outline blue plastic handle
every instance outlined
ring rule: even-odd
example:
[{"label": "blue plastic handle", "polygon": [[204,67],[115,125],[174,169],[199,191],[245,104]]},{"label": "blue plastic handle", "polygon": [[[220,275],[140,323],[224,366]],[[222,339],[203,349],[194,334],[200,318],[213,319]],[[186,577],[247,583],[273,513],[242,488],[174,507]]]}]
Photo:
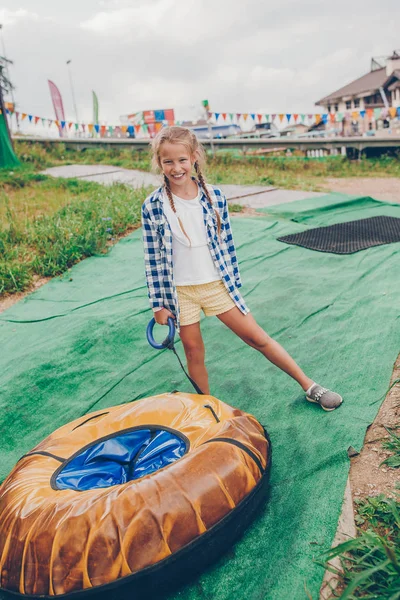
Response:
[{"label": "blue plastic handle", "polygon": [[175,325],[174,320],[170,317],[168,317],[168,321],[169,331],[167,336],[164,341],[160,343],[156,342],[153,336],[153,329],[156,322],[153,317],[148,324],[146,332],[147,339],[149,343],[153,348],[158,349],[163,349],[168,348],[172,346],[174,342],[175,330]]}]

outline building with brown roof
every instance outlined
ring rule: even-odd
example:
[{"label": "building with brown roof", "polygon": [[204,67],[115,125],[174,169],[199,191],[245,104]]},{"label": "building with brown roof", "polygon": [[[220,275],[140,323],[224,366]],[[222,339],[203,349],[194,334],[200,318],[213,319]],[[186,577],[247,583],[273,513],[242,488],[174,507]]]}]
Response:
[{"label": "building with brown roof", "polygon": [[[317,101],[316,105],[322,106],[327,113],[342,113],[348,116],[344,118],[344,126],[350,119],[354,121],[354,111],[367,111],[368,128],[371,128],[371,122],[376,128],[376,123],[370,116],[372,110],[378,108],[387,109],[400,107],[400,50],[396,50],[388,57],[371,58],[371,71]],[[361,129],[366,129],[366,123],[363,122]],[[361,120],[365,120],[365,114]]]}]

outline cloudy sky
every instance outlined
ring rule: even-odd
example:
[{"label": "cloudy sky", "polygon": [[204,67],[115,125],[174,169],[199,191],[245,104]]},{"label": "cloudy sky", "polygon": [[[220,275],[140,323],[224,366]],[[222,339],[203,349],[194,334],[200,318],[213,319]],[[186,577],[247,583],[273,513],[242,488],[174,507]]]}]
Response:
[{"label": "cloudy sky", "polygon": [[335,0],[328,2],[316,0],[119,0],[3,0],[0,9],[0,21],[7,54],[14,62],[10,74],[16,88],[15,96],[20,111],[54,119],[47,81],[52,79],[62,92],[67,120],[74,118],[66,61],[70,59],[80,121],[91,122],[91,89],[96,90],[99,100],[101,121],[117,125],[120,115],[147,109],[176,107],[178,118],[184,118],[207,97],[214,112],[258,112],[277,113],[313,111],[315,101],[368,71],[371,56],[387,55],[400,46],[400,0]]}]

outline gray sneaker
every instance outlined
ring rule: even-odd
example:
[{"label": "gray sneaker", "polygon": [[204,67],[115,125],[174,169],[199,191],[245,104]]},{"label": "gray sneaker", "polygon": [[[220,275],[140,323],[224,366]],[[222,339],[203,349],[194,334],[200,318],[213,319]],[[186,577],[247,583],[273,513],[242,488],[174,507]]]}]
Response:
[{"label": "gray sneaker", "polygon": [[315,383],[308,391],[306,395],[307,400],[310,402],[319,404],[325,411],[332,411],[341,405],[343,401],[342,397],[338,394],[327,389]]}]

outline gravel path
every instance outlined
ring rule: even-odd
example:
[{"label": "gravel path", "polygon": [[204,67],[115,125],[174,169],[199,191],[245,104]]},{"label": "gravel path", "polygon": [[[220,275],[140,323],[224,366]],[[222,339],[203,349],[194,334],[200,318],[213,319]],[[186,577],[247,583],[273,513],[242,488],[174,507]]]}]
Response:
[{"label": "gravel path", "polygon": [[400,178],[390,177],[386,178],[380,177],[362,178],[327,178],[322,185],[327,192],[337,192],[357,195],[370,196],[377,199],[395,202],[400,202]]}]

